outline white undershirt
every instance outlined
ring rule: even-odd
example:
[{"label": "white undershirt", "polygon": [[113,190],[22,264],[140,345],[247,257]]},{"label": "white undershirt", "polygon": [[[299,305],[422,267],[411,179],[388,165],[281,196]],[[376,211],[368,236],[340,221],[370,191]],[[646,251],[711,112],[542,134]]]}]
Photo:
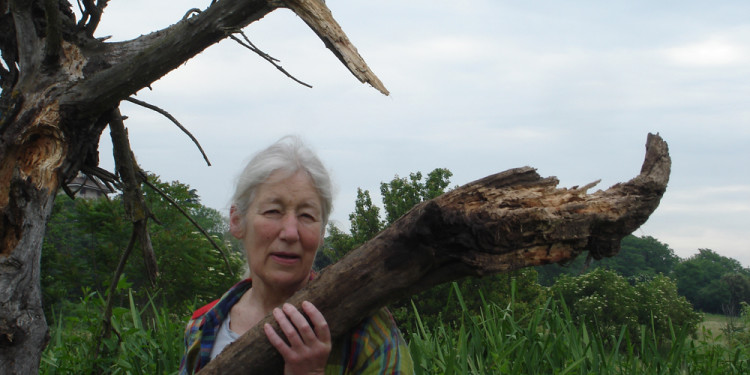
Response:
[{"label": "white undershirt", "polygon": [[216,334],[216,339],[210,354],[211,361],[227,346],[236,340],[241,336],[234,332],[230,328],[230,318],[229,314],[219,328],[218,332]]}]

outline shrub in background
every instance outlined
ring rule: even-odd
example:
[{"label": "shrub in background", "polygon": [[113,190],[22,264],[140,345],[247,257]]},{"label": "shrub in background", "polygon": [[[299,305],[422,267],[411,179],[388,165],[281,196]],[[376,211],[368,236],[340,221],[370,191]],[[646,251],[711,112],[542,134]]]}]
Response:
[{"label": "shrub in background", "polygon": [[642,326],[650,327],[659,342],[667,345],[671,339],[670,326],[685,327],[691,335],[695,334],[698,324],[703,316],[695,312],[689,302],[683,297],[677,294],[676,284],[666,276],[658,275],[650,279],[636,282],[633,286],[623,277],[613,271],[599,268],[591,272],[577,277],[562,275],[551,288],[552,296],[563,299],[573,317],[586,323],[588,327],[598,329],[602,337],[613,340],[624,325],[632,338],[638,336]]}]

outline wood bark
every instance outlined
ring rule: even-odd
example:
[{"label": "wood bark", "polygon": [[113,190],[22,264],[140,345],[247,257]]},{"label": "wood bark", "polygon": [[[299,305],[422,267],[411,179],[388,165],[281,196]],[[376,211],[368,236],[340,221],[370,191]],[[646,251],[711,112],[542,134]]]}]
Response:
[{"label": "wood bark", "polygon": [[[316,279],[288,301],[298,307],[305,300],[313,303],[325,316],[334,338],[344,335],[362,319],[388,303],[448,281],[467,276],[477,276],[569,260],[586,251],[596,259],[618,254],[621,239],[642,225],[656,208],[667,187],[671,165],[667,144],[657,135],[648,135],[646,156],[640,174],[628,182],[615,185],[605,191],[587,192],[594,184],[578,188],[557,188],[558,180],[554,177],[542,178],[530,167],[509,170],[468,184],[417,206],[373,239],[322,271]],[[202,370],[200,374],[282,373],[283,361],[265,337],[262,327],[266,322],[276,325],[270,315],[228,347]]]},{"label": "wood bark", "polygon": [[318,0],[217,0],[202,11],[175,14],[176,24],[129,41],[108,43],[93,36],[108,0],[77,2],[84,9],[84,17],[77,21],[68,0],[0,0],[0,50],[4,64],[0,65],[0,238],[0,374],[29,374],[37,372],[41,353],[47,341],[47,328],[42,312],[40,295],[39,262],[45,226],[58,188],[82,169],[94,170],[98,163],[98,144],[100,136],[120,102],[155,81],[205,49],[280,7],[289,7],[302,18],[358,79],[387,94],[387,90],[372,72],[331,15],[324,3]]}]

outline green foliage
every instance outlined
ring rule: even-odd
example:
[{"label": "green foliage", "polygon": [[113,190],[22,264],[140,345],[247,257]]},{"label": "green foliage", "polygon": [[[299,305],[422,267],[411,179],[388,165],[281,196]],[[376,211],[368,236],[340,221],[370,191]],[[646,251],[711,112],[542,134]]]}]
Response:
[{"label": "green foliage", "polygon": [[589,271],[599,268],[605,268],[610,269],[629,279],[636,279],[649,278],[659,274],[670,275],[679,261],[673,250],[667,245],[649,236],[640,237],[628,235],[621,242],[621,249],[616,256],[592,262],[589,267],[584,270],[584,256],[579,257],[564,266],[553,264],[536,267],[539,273],[539,284],[551,286],[561,274],[577,275],[585,271]]},{"label": "green foliage", "polygon": [[396,177],[388,183],[381,183],[381,192],[386,215],[385,221],[380,218],[380,208],[373,203],[369,191],[358,188],[354,212],[349,215],[350,225],[350,233],[347,234],[331,223],[328,227],[328,232],[323,249],[316,260],[316,268],[320,268],[337,261],[347,253],[371,239],[388,225],[407,212],[415,205],[425,200],[431,199],[444,193],[444,189],[449,185],[449,178],[453,175],[448,169],[438,168],[428,174],[427,179],[423,182],[421,172],[411,173],[409,179]]},{"label": "green foliage", "polygon": [[698,342],[688,339],[690,328],[684,329],[677,325],[670,325],[669,345],[660,342],[653,326],[640,326],[634,337],[624,325],[614,330],[615,335],[610,339],[597,334],[597,328],[584,323],[576,324],[565,304],[548,300],[522,316],[516,313],[512,305],[484,304],[478,314],[464,309],[460,324],[456,327],[440,322],[430,325],[424,324],[416,308],[418,327],[409,337],[409,345],[417,374],[716,374],[743,374],[750,370],[750,347],[739,347],[734,351],[729,351],[712,341]]},{"label": "green foliage", "polygon": [[[200,204],[200,200],[195,191],[188,186],[177,181],[165,184],[154,177],[152,182],[174,200],[196,220],[218,244],[226,249],[234,276],[227,268],[221,254],[189,221],[161,196],[148,187],[144,188],[148,204],[161,225],[154,223],[149,228],[159,267],[160,275],[156,286],[168,307],[197,301],[205,304],[225,292],[228,285],[233,285],[241,274],[244,260],[241,250],[230,247],[231,242],[228,234],[228,222],[218,211]],[[143,262],[130,262],[134,267],[128,277],[133,279],[132,274],[147,275]],[[141,276],[133,282],[136,290],[147,287],[147,278]]]},{"label": "green foliage", "polygon": [[113,334],[103,341],[103,349],[98,357],[93,356],[96,339],[101,335],[101,318],[105,302],[99,293],[84,289],[84,295],[78,303],[66,302],[65,313],[55,315],[51,325],[51,340],[43,354],[40,369],[40,374],[77,374],[100,373],[123,374],[172,374],[177,372],[183,349],[181,338],[184,328],[184,317],[187,311],[171,313],[162,308],[157,308],[152,298],[144,308],[139,309],[134,301],[132,290],[128,291],[128,305],[114,308],[111,320]]},{"label": "green foliage", "polygon": [[740,326],[735,336],[736,341],[741,345],[750,346],[750,304],[743,302],[741,304],[740,322]]},{"label": "green foliage", "polygon": [[[709,249],[700,249],[698,254],[684,260],[675,266],[674,273],[680,294],[685,296],[696,308],[705,312],[716,313],[724,313],[726,309],[738,313],[740,301],[750,302],[750,297],[746,293],[747,277],[750,273],[747,269],[743,268],[737,260],[722,256]],[[738,275],[738,277],[728,275]]]},{"label": "green foliage", "polygon": [[[48,225],[42,252],[41,268],[43,300],[48,319],[54,306],[62,306],[64,301],[82,297],[81,286],[103,293],[109,284],[122,252],[127,246],[132,226],[124,217],[121,197],[93,200],[75,199],[62,195],[57,197]],[[194,226],[165,199],[150,188],[144,186],[145,197],[154,215],[162,224],[151,222],[149,227],[160,273],[155,290],[167,308],[176,310],[196,301],[206,303],[218,296],[238,278],[230,274],[221,256]],[[180,204],[220,245],[229,246],[226,221],[218,211],[201,205],[198,195],[186,185],[178,182],[165,183],[150,175],[151,182]],[[125,273],[133,285],[137,302],[147,303],[146,290],[151,288],[140,252],[136,247],[126,265]],[[239,273],[244,261],[240,252],[229,250],[232,271]],[[128,297],[124,295],[115,296],[122,302]]]},{"label": "green foliage", "polygon": [[363,192],[361,188],[357,189],[357,197],[355,203],[355,212],[349,215],[351,227],[351,236],[354,244],[362,244],[375,236],[383,229],[384,225],[380,219],[380,212],[379,208],[373,204],[368,190]]},{"label": "green foliage", "polygon": [[405,332],[412,332],[418,324],[413,312],[412,306],[419,310],[421,322],[428,326],[433,326],[439,324],[454,325],[458,324],[464,315],[463,311],[476,312],[489,301],[505,306],[512,304],[518,313],[522,314],[535,308],[547,298],[547,288],[541,286],[536,282],[537,276],[536,271],[531,268],[477,278],[463,278],[451,284],[443,284],[399,302],[395,303],[390,307],[396,321],[400,323],[400,328]]},{"label": "green foliage", "polygon": [[422,172],[411,173],[408,179],[396,176],[388,183],[381,183],[380,188],[386,213],[386,224],[392,223],[408,211],[414,206],[419,203],[436,197],[444,193],[445,189],[449,185],[452,174],[449,170],[442,168],[437,168],[428,174],[427,179],[422,183]]},{"label": "green foliage", "polygon": [[729,296],[729,300],[727,304],[723,306],[726,314],[738,315],[742,309],[742,304],[750,303],[750,275],[739,273],[734,273],[732,274],[726,274],[721,277],[721,281],[727,288]]},{"label": "green foliage", "polygon": [[617,256],[602,259],[594,264],[598,267],[604,267],[615,271],[626,278],[633,278],[652,277],[659,274],[669,275],[679,260],[672,249],[667,245],[650,236],[638,237],[631,235],[627,235],[621,242],[621,249]]},{"label": "green foliage", "polygon": [[616,338],[621,327],[626,327],[630,337],[637,337],[642,325],[651,329],[658,342],[668,342],[672,334],[671,329],[672,325],[683,327],[690,333],[694,334],[701,319],[701,315],[693,311],[692,307],[686,299],[678,294],[675,283],[667,277],[662,275],[631,285],[626,279],[615,272],[600,268],[579,277],[561,276],[551,288],[552,295],[557,298],[561,298],[569,308],[572,316],[584,322],[589,327],[596,327],[601,336],[608,339]]},{"label": "green foliage", "polygon": [[119,257],[120,244],[128,242],[129,233],[123,218],[124,212],[118,200],[111,201],[104,199],[95,200],[71,199],[65,195],[61,195],[56,198],[51,217],[48,223],[42,250],[41,267],[41,283],[45,312],[49,320],[51,307],[65,300],[73,300],[84,296],[81,292],[82,286],[101,291],[111,280],[111,276]]}]

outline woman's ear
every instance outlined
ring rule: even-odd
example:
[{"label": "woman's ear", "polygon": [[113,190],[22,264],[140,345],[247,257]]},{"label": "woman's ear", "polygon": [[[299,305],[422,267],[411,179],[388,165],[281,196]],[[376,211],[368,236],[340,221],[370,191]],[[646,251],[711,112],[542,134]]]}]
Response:
[{"label": "woman's ear", "polygon": [[237,206],[232,205],[230,209],[230,226],[229,230],[232,235],[238,239],[242,239],[245,235],[245,230],[244,221],[245,221],[240,212],[236,207]]}]

